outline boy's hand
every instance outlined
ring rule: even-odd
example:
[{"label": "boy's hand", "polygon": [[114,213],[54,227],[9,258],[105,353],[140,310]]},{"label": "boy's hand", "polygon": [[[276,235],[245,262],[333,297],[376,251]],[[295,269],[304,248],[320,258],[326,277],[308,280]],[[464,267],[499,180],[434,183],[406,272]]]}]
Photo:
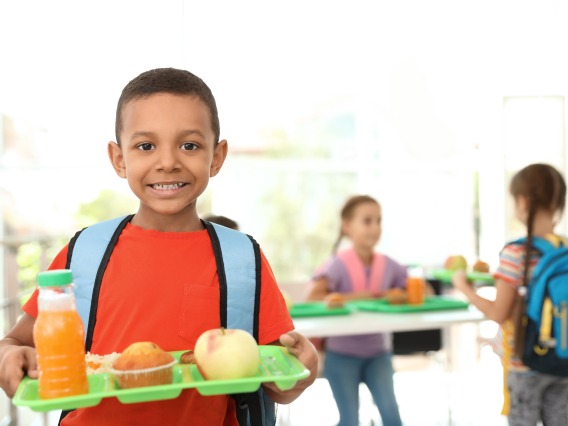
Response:
[{"label": "boy's hand", "polygon": [[37,367],[36,354],[35,348],[24,346],[16,346],[11,345],[4,348],[0,363],[0,386],[9,398],[13,397],[21,381],[26,374],[33,379],[37,379],[38,375]]},{"label": "boy's hand", "polygon": [[265,390],[272,400],[278,403],[286,404],[290,403],[294,400],[308,387],[315,381],[318,369],[318,357],[317,352],[313,344],[303,335],[295,331],[284,334],[280,337],[280,343],[287,348],[290,353],[297,357],[300,362],[310,371],[309,377],[296,383],[293,389],[285,391],[280,390],[274,383],[264,383],[263,385]]}]

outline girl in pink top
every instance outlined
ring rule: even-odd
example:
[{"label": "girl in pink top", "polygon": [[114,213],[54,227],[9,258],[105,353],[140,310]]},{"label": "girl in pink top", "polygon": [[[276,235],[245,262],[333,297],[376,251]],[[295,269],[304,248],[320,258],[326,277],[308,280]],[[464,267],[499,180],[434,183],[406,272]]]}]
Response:
[{"label": "girl in pink top", "polygon": [[[383,296],[388,289],[396,287],[405,288],[407,270],[392,259],[375,251],[375,247],[380,238],[382,213],[380,204],[373,198],[362,195],[349,198],[341,212],[341,225],[340,234],[334,248],[334,256],[325,263],[315,274],[308,300],[323,300],[333,293],[341,293],[345,300],[364,299]],[[391,335],[386,333],[364,335],[331,337],[326,340],[326,353],[324,365],[324,375],[328,380],[338,407],[340,418],[339,426],[358,425],[359,393],[359,383],[365,383],[369,389],[378,408],[385,426],[400,426],[401,421],[393,387],[392,345]],[[353,245],[348,249],[337,252],[337,247],[344,237],[349,239]]]}]

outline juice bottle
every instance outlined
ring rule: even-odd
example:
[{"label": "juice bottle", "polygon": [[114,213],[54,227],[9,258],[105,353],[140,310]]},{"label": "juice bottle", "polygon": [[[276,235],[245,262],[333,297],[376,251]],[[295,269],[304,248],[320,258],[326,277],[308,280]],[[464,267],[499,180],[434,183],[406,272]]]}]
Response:
[{"label": "juice bottle", "polygon": [[407,300],[408,304],[418,305],[424,303],[425,291],[425,282],[423,276],[422,270],[419,268],[414,267],[414,268],[409,269],[407,280]]},{"label": "juice bottle", "polygon": [[84,327],[75,306],[75,300],[72,287],[72,272],[68,270],[54,270],[38,274],[39,293],[38,300],[38,316],[35,322],[33,334],[37,357],[39,375],[38,382],[40,399],[48,399],[83,394],[88,392],[88,382],[86,372],[84,340]]}]

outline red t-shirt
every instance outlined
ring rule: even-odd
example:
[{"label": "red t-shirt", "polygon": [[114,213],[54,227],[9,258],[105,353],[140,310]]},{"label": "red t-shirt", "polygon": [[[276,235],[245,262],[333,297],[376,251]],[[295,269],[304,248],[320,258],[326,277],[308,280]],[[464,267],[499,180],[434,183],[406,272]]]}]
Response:
[{"label": "red t-shirt", "polygon": [[[202,332],[220,326],[220,292],[213,249],[206,230],[193,232],[162,232],[144,229],[128,224],[120,236],[109,262],[102,282],[91,350],[93,354],[106,354],[123,351],[129,344],[140,341],[153,341],[166,351],[185,350],[191,349]],[[75,410],[64,419],[62,425],[236,425],[234,401],[228,396],[202,396],[195,390],[187,389],[177,399],[143,403],[123,404],[114,398],[104,398],[98,406]],[[262,254],[261,275],[261,297],[259,321],[259,344],[265,345],[277,340],[283,334],[294,328],[283,298],[267,261]],[[37,318],[37,290],[22,309],[30,315]],[[52,262],[50,269],[65,269],[67,245]]]}]

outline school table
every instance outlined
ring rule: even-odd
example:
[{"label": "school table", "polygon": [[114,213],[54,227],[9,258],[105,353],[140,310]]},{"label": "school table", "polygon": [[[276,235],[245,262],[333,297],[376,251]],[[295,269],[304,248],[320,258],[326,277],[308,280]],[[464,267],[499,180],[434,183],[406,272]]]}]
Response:
[{"label": "school table", "polygon": [[457,309],[438,311],[430,311],[410,313],[382,313],[357,311],[347,315],[295,318],[293,319],[296,330],[307,337],[323,337],[364,334],[379,332],[415,331],[440,328],[444,330],[456,324],[478,322],[486,319],[483,314],[472,305],[465,309]]},{"label": "school table", "polygon": [[[442,329],[442,342],[445,355],[446,370],[450,373],[453,369],[450,345],[450,328],[455,325],[470,323],[478,323],[487,319],[481,311],[471,305],[467,308],[437,311],[430,311],[410,313],[384,313],[356,311],[346,315],[312,317],[294,318],[295,329],[307,337],[324,337],[362,334],[380,332],[396,332]],[[452,414],[450,405],[448,403],[448,425],[452,425]],[[286,420],[282,424],[286,424]]]}]

